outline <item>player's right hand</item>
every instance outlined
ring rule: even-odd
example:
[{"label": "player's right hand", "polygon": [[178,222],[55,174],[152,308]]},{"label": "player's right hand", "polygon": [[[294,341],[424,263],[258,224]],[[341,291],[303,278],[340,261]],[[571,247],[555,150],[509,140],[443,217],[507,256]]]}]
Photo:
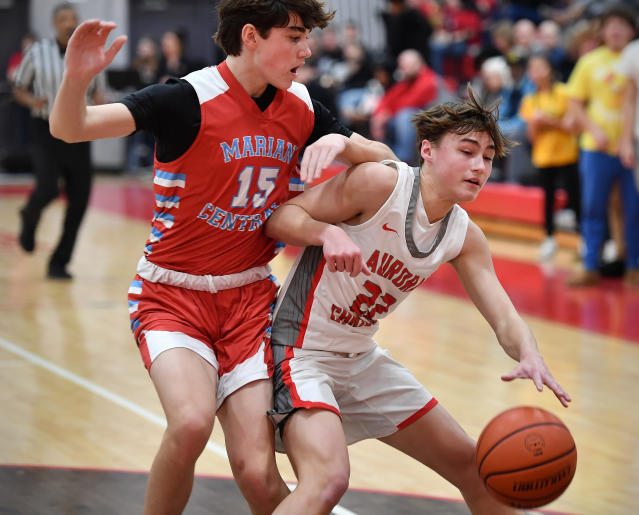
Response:
[{"label": "player's right hand", "polygon": [[88,82],[109,65],[127,40],[127,36],[123,35],[116,38],[110,47],[106,49],[105,45],[110,32],[116,27],[115,23],[93,19],[83,22],[74,32],[69,41],[65,57],[65,73],[76,80]]},{"label": "player's right hand", "polygon": [[547,367],[541,355],[537,352],[532,352],[521,358],[519,364],[509,373],[501,376],[502,381],[511,381],[518,378],[524,379],[528,378],[532,380],[538,391],[542,392],[544,384],[551,389],[557,398],[564,407],[568,407],[571,397],[561,386],[555,379]]},{"label": "player's right hand", "polygon": [[371,272],[365,262],[360,249],[343,230],[336,226],[331,225],[324,234],[323,239],[323,252],[329,272],[348,272],[352,278],[361,273],[371,276]]}]

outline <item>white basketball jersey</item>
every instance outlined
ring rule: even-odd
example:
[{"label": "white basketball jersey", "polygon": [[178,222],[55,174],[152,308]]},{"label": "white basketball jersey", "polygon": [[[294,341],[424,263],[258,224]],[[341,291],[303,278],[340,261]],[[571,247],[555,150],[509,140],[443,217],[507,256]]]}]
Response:
[{"label": "white basketball jersey", "polygon": [[384,204],[373,217],[359,225],[338,224],[359,247],[372,275],[360,274],[354,278],[345,272],[330,272],[326,265],[322,247],[307,247],[298,256],[278,298],[272,332],[272,344],[350,353],[366,352],[376,345],[372,338],[378,327],[377,321],[387,315],[442,264],[456,257],[461,250],[468,226],[468,214],[456,204],[444,218],[434,223],[429,223],[421,198],[419,169],[400,162],[384,161],[385,165],[394,166],[398,171],[398,178],[394,190]]}]

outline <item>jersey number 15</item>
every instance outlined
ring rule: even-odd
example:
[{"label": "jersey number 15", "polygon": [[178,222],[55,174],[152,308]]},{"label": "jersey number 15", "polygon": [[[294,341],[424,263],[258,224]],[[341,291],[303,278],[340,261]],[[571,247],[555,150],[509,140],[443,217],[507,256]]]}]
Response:
[{"label": "jersey number 15", "polygon": [[[275,187],[275,182],[278,176],[280,169],[276,167],[260,167],[257,179],[257,187],[259,192],[252,195],[250,199],[254,208],[262,207],[266,202],[266,200]],[[236,208],[246,208],[249,201],[249,192],[252,182],[254,166],[246,166],[240,173],[238,177],[239,186],[237,194],[232,198],[231,207]]]}]

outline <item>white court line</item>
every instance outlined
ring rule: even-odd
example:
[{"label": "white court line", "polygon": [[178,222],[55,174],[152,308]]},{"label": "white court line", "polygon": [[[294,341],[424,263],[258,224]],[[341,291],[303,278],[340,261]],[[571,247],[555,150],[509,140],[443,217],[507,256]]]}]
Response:
[{"label": "white court line", "polygon": [[349,510],[338,505],[336,505],[333,509],[331,513],[337,515],[356,515],[355,513]]},{"label": "white court line", "polygon": [[[118,405],[157,425],[166,428],[166,419],[114,393],[67,370],[0,337],[0,347],[21,357],[33,364],[45,369],[85,389]],[[209,441],[205,447],[223,458],[228,458],[225,448],[219,445]]]},{"label": "white court line", "polygon": [[[31,363],[57,375],[87,390],[116,404],[161,427],[166,427],[166,421],[164,417],[159,416],[152,412],[104,388],[81,377],[43,358],[20,347],[4,339],[0,338],[0,347],[23,358]],[[209,441],[205,448],[224,458],[228,458],[225,448],[219,445]],[[333,508],[332,513],[336,515],[356,515],[355,513],[338,505]]]}]

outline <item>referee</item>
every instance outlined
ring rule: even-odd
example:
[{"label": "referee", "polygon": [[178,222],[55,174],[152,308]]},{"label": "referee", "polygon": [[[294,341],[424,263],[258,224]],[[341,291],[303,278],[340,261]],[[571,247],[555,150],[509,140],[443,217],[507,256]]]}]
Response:
[{"label": "referee", "polygon": [[[64,55],[68,42],[78,23],[77,13],[70,3],[62,3],[54,8],[52,18],[56,36],[55,40],[44,40],[34,43],[27,51],[15,75],[13,94],[16,101],[30,109],[31,114],[35,187],[26,204],[21,210],[21,228],[18,241],[25,252],[33,252],[35,245],[35,232],[43,209],[59,195],[58,181],[63,178],[67,201],[67,206],[61,238],[49,261],[47,275],[51,279],[71,279],[67,266],[71,258],[77,234],[86,210],[91,189],[92,175],[90,156],[90,147],[88,142],[68,144],[51,136],[49,130],[49,114],[62,79],[64,64]],[[94,103],[103,103],[101,88],[94,80],[89,89],[89,95]]]}]

